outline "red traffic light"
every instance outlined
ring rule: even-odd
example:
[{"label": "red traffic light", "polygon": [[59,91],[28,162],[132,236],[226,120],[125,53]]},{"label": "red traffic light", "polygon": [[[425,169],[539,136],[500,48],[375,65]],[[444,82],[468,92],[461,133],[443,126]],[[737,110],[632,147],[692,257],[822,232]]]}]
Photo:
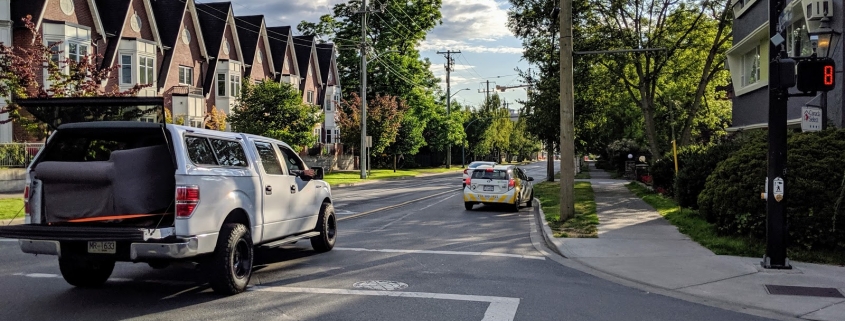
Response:
[{"label": "red traffic light", "polygon": [[833,59],[829,58],[819,58],[821,59],[803,60],[798,62],[797,67],[796,81],[798,90],[804,92],[825,91],[829,91],[835,88],[835,63]]}]

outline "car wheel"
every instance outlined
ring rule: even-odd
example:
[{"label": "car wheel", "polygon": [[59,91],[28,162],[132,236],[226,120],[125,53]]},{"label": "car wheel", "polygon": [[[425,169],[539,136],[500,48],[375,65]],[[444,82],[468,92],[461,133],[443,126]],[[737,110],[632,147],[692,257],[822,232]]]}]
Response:
[{"label": "car wheel", "polygon": [[88,261],[71,258],[59,258],[59,265],[61,273],[64,279],[70,284],[77,287],[96,287],[100,286],[106,282],[112,273],[115,265],[115,261],[107,260],[96,260]]},{"label": "car wheel", "polygon": [[514,203],[511,209],[517,212],[519,212],[520,207],[521,203],[522,203],[521,198],[518,194]]},{"label": "car wheel", "polygon": [[331,250],[335,244],[337,230],[335,212],[331,203],[323,203],[320,212],[316,231],[320,233],[319,235],[311,238],[311,244],[315,251],[320,252],[326,252]]},{"label": "car wheel", "polygon": [[528,206],[533,206],[534,193],[533,189],[532,189],[528,202]]},{"label": "car wheel", "polygon": [[468,210],[472,210],[475,204],[471,202],[465,202],[465,209]]},{"label": "car wheel", "polygon": [[246,288],[251,276],[253,264],[253,245],[249,231],[243,224],[233,223],[227,223],[223,227],[219,236],[216,248],[210,259],[209,270],[209,281],[213,290],[218,293],[230,295],[243,292]]}]

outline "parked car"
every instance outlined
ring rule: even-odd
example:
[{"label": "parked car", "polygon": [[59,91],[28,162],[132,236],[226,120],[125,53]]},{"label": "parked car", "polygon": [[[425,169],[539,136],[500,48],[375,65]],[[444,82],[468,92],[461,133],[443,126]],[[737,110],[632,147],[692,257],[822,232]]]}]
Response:
[{"label": "parked car", "polygon": [[464,190],[463,196],[466,210],[472,210],[475,204],[507,204],[511,205],[514,211],[518,211],[520,207],[523,203],[530,204],[533,199],[533,177],[529,177],[519,168],[514,165],[499,165],[493,166],[487,165],[483,165],[475,168],[470,178],[465,182],[467,186]]},{"label": "parked car", "polygon": [[467,167],[463,172],[462,183],[463,181],[463,188],[466,188],[466,180],[472,175],[473,169],[474,169],[479,166],[484,165],[489,165],[493,166],[497,164],[496,162],[484,161],[474,161],[467,165]]},{"label": "parked car", "polygon": [[220,293],[235,294],[245,290],[253,270],[253,251],[256,246],[271,247],[308,239],[316,252],[330,251],[336,242],[337,228],[330,187],[323,179],[322,167],[309,168],[291,147],[283,142],[265,137],[167,124],[132,121],[102,121],[63,124],[52,135],[27,169],[25,194],[25,224],[0,228],[0,237],[19,239],[20,248],[24,253],[56,255],[61,273],[67,282],[77,287],[93,287],[103,284],[111,274],[116,262],[144,262],[155,268],[162,268],[175,261],[194,261],[205,272],[213,289]]}]

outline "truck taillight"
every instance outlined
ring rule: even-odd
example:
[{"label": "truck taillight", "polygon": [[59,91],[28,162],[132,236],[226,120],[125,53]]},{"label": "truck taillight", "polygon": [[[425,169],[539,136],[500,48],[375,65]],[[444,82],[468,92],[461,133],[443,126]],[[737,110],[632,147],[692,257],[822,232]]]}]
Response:
[{"label": "truck taillight", "polygon": [[30,187],[28,183],[25,187],[23,199],[24,199],[24,206],[25,216],[29,216],[31,211],[30,210],[29,197]]},{"label": "truck taillight", "polygon": [[513,179],[509,179],[508,184],[508,188],[511,189],[515,187],[515,180]]},{"label": "truck taillight", "polygon": [[471,178],[469,177],[465,179],[465,183],[468,187],[471,183]]},{"label": "truck taillight", "polygon": [[199,187],[195,185],[188,186],[177,186],[176,193],[176,217],[190,217],[197,205],[200,199],[199,196]]}]

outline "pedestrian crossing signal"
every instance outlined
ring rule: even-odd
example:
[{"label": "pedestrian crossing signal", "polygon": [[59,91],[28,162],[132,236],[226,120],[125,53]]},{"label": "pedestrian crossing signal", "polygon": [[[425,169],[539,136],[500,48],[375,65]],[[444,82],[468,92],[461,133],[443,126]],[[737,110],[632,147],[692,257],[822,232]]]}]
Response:
[{"label": "pedestrian crossing signal", "polygon": [[798,62],[797,67],[796,81],[797,89],[802,92],[829,91],[835,88],[835,63],[833,59],[829,58],[822,58],[818,59],[804,60]]}]

